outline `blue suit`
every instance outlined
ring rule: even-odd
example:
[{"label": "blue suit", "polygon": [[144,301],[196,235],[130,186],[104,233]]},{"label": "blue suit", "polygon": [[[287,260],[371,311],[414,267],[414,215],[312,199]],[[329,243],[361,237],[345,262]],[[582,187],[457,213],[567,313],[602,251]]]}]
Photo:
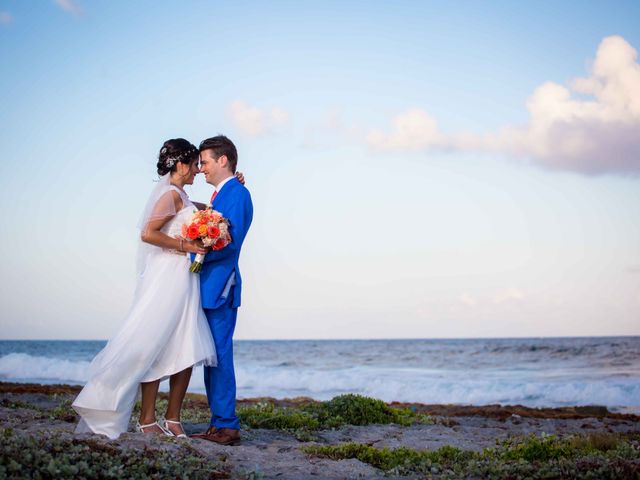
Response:
[{"label": "blue suit", "polygon": [[[200,275],[201,295],[201,302],[211,330],[216,348],[218,363],[217,367],[205,367],[204,372],[206,392],[212,415],[210,425],[219,428],[240,429],[240,424],[235,412],[236,402],[236,386],[233,359],[233,345],[232,341],[237,315],[237,309],[241,303],[242,280],[238,266],[238,262],[242,245],[251,224],[253,215],[253,207],[249,191],[234,177],[225,183],[214,199],[212,207],[230,221],[231,243],[221,250],[209,252],[205,257]],[[230,278],[235,272],[235,283],[224,297],[225,289]]]}]

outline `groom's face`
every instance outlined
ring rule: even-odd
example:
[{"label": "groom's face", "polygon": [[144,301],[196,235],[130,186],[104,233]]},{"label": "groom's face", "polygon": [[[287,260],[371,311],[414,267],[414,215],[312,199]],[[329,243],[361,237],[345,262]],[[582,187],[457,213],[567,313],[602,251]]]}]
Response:
[{"label": "groom's face", "polygon": [[218,180],[220,169],[220,158],[216,159],[214,155],[212,150],[205,150],[200,153],[200,171],[204,174],[206,182],[210,184],[215,185],[217,178]]}]

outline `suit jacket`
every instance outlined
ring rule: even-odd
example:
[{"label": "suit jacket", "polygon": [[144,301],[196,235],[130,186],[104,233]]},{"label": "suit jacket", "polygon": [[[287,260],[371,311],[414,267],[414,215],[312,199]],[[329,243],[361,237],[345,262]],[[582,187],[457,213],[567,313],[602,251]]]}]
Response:
[{"label": "suit jacket", "polygon": [[235,287],[231,289],[230,295],[233,295],[232,307],[239,307],[241,303],[242,280],[238,264],[241,248],[252,221],[253,213],[253,207],[249,191],[235,177],[225,183],[213,200],[212,208],[220,213],[229,220],[230,226],[231,243],[221,250],[216,251],[212,250],[206,254],[200,275],[201,299],[202,307],[212,309],[221,306],[227,300],[221,296],[231,275],[235,272]]}]

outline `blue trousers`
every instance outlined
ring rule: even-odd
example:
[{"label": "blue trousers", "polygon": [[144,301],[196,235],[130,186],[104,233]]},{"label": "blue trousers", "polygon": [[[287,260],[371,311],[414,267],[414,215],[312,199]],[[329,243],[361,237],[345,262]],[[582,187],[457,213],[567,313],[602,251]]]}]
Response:
[{"label": "blue trousers", "polygon": [[208,400],[211,412],[211,418],[210,425],[219,428],[240,429],[240,423],[236,415],[236,384],[233,357],[233,344],[232,340],[237,318],[237,308],[231,308],[233,295],[229,294],[229,299],[225,304],[215,309],[204,309],[213,337],[217,353],[217,367],[204,367],[204,381]]}]

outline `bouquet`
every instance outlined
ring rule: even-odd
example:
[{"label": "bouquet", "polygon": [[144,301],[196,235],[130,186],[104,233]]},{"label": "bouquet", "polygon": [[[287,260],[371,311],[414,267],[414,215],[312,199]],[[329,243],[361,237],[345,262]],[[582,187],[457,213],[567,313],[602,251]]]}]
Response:
[{"label": "bouquet", "polygon": [[[229,221],[223,217],[221,213],[209,207],[203,210],[196,211],[191,222],[182,226],[182,236],[191,240],[201,239],[205,247],[210,247],[214,250],[220,250],[228,245],[232,240],[229,231]],[[204,255],[197,254],[189,269],[190,272],[197,273],[201,272],[204,259]]]}]

